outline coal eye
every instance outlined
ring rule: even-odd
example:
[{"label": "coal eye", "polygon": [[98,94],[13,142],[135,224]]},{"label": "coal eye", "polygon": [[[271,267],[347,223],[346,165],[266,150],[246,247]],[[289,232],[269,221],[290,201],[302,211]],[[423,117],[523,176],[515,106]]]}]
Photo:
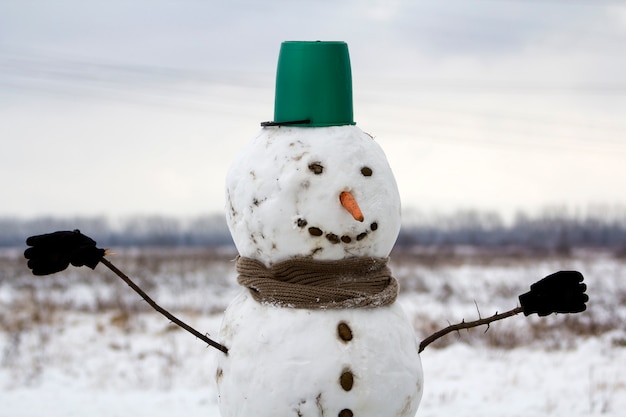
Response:
[{"label": "coal eye", "polygon": [[363,167],[361,170],[362,175],[368,177],[372,175],[373,173],[372,169],[368,167]]},{"label": "coal eye", "polygon": [[314,162],[310,164],[309,164],[308,168],[316,175],[321,175],[324,169],[320,162]]}]

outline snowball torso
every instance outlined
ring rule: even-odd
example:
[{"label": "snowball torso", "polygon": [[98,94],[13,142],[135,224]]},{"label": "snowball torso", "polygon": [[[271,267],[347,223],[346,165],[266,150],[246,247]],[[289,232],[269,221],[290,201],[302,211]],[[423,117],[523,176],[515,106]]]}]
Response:
[{"label": "snowball torso", "polygon": [[[414,332],[399,304],[372,309],[314,310],[283,308],[259,304],[246,291],[234,300],[225,314],[223,327],[220,333],[220,341],[230,348],[229,354],[220,358],[217,379],[221,413],[223,417],[273,417],[280,416],[307,417],[340,416],[341,410],[351,410],[353,417],[411,417],[415,415],[422,393],[422,371]],[[345,341],[339,333],[340,323],[348,329],[353,339]]]}]

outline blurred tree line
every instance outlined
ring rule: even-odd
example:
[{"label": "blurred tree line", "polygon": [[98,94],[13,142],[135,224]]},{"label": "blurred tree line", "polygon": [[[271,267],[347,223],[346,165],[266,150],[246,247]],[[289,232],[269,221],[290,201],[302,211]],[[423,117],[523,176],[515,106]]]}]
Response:
[{"label": "blurred tree line", "polygon": [[95,240],[102,247],[179,247],[224,246],[233,244],[223,215],[214,215],[202,216],[188,220],[183,220],[173,217],[156,215],[148,216],[135,216],[117,220],[111,220],[104,217],[73,217],[69,218],[43,217],[28,219],[0,217],[0,247],[6,247],[25,246],[25,240],[28,236],[52,232],[59,230],[72,230],[77,229]]},{"label": "blurred tree line", "polygon": [[611,209],[604,207],[593,209],[586,212],[571,212],[562,207],[546,208],[533,216],[519,211],[512,220],[505,222],[499,214],[494,212],[471,210],[461,211],[448,215],[439,215],[427,216],[413,215],[413,221],[408,221],[404,224],[397,243],[399,247],[420,245],[433,246],[469,246],[485,248],[502,248],[513,247],[541,251],[550,251],[564,254],[576,248],[612,249],[626,254],[626,208]]},{"label": "blurred tree line", "polygon": [[[535,215],[520,213],[507,222],[498,213],[485,211],[467,210],[444,215],[439,214],[429,215],[413,212],[405,220],[396,247],[423,246],[469,246],[487,248],[517,247],[533,250],[547,250],[565,253],[574,248],[607,248],[626,253],[626,209],[603,209],[591,210],[584,213],[571,212],[561,208],[546,209]],[[31,219],[23,219],[7,217],[0,218],[0,247],[14,247],[25,246],[25,237],[54,231],[79,229],[98,242],[100,246],[113,247],[145,246],[160,247],[211,247],[233,245],[223,214],[214,214],[185,220],[164,216],[136,216],[114,221],[103,217],[82,217],[68,218],[42,217]]]}]

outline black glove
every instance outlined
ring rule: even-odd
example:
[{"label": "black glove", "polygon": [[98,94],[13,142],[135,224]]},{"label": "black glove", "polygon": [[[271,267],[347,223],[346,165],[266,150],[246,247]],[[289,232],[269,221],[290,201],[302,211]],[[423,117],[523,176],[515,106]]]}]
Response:
[{"label": "black glove", "polygon": [[59,231],[47,234],[32,236],[26,240],[26,245],[32,246],[25,250],[24,255],[28,260],[27,266],[32,269],[33,275],[46,275],[61,271],[67,268],[70,263],[74,266],[81,266],[86,265],[93,270],[105,254],[105,249],[96,248],[96,242],[90,238],[84,235],[78,230],[72,231]]},{"label": "black glove", "polygon": [[582,283],[584,279],[582,274],[577,271],[561,271],[552,274],[535,283],[530,286],[530,291],[519,296],[519,300],[524,312],[525,316],[536,313],[540,316],[546,316],[553,313],[578,313],[586,310],[586,302],[590,299],[585,292],[587,288],[586,284]]}]

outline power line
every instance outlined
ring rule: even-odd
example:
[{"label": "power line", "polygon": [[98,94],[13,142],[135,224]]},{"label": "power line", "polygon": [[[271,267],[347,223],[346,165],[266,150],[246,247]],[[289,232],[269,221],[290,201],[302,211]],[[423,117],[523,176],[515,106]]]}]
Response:
[{"label": "power line", "polygon": [[547,5],[554,4],[570,6],[597,7],[604,7],[610,5],[626,6],[626,1],[622,0],[473,0],[480,2],[507,3],[518,3],[526,5]]},{"label": "power line", "polygon": [[414,79],[396,77],[392,79],[377,79],[376,81],[380,86],[400,91],[404,94],[413,94],[420,91],[442,93],[485,94],[489,93],[498,94],[543,95],[582,94],[607,95],[626,95],[626,82],[581,82],[561,83],[548,81],[544,82],[518,82],[514,81],[492,82],[476,79]]}]

